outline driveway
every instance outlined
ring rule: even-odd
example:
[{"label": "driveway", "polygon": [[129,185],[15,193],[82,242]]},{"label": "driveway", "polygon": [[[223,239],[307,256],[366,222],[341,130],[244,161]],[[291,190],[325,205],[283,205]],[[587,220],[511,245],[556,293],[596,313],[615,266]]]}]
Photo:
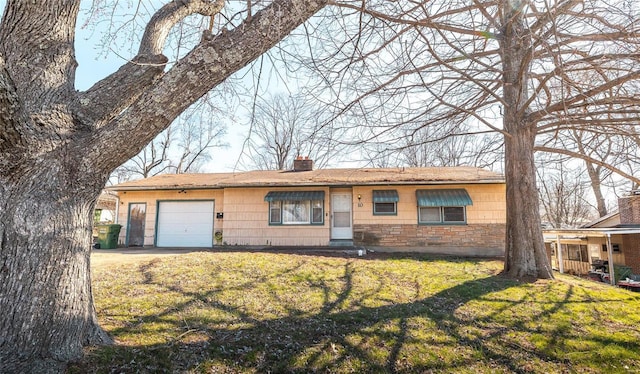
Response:
[{"label": "driveway", "polygon": [[128,248],[106,249],[92,249],[91,262],[92,266],[96,266],[109,265],[121,263],[129,263],[161,257],[170,256],[195,252],[202,252],[213,251],[209,248],[152,248]]},{"label": "driveway", "polygon": [[158,248],[154,247],[136,248],[98,249],[92,249],[91,262],[92,266],[111,265],[121,263],[132,263],[140,261],[144,261],[165,256],[170,256],[198,252],[233,252],[237,251],[248,252],[254,251],[261,252],[265,252],[330,256],[346,256],[351,257],[369,254],[368,257],[380,257],[385,255],[379,252],[374,254],[370,251],[361,252],[355,247],[348,246],[340,247],[302,247],[292,246],[288,247],[256,246],[230,246],[232,247],[204,248]]}]

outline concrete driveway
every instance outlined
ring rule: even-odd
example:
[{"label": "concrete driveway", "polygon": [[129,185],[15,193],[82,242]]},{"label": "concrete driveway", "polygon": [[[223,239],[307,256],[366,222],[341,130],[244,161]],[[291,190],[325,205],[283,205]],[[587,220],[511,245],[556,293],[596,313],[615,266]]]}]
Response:
[{"label": "concrete driveway", "polygon": [[99,266],[109,264],[128,263],[151,259],[160,257],[177,255],[195,252],[207,252],[213,250],[209,248],[128,248],[106,249],[92,249],[91,262],[92,266]]}]

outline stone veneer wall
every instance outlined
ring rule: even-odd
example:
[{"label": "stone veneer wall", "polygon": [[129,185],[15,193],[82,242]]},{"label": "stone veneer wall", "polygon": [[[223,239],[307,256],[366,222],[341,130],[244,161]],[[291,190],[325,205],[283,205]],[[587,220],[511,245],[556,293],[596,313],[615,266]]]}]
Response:
[{"label": "stone veneer wall", "polygon": [[354,233],[353,240],[355,245],[368,246],[389,247],[393,248],[401,247],[422,248],[426,251],[437,253],[464,254],[479,256],[504,256],[506,224],[493,224],[443,225],[420,225],[410,224],[366,225],[358,224],[354,225]]}]

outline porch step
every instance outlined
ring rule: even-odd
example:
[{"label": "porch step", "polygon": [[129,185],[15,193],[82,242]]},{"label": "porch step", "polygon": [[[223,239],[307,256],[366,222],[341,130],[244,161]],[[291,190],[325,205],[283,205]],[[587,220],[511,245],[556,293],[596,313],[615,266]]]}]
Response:
[{"label": "porch step", "polygon": [[329,246],[334,247],[351,247],[355,244],[353,244],[353,240],[339,240],[333,239],[329,241]]}]

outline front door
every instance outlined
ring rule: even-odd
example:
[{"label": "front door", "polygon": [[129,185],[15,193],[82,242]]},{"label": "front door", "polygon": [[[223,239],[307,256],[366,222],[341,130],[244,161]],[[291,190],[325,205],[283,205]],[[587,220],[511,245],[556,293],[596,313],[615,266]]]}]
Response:
[{"label": "front door", "polygon": [[129,247],[136,246],[140,246],[140,247],[144,245],[144,237],[146,214],[146,203],[131,203],[129,206],[129,218],[127,232],[127,244]]},{"label": "front door", "polygon": [[352,198],[350,193],[335,193],[331,195],[331,239],[348,240],[353,239],[352,230]]}]

